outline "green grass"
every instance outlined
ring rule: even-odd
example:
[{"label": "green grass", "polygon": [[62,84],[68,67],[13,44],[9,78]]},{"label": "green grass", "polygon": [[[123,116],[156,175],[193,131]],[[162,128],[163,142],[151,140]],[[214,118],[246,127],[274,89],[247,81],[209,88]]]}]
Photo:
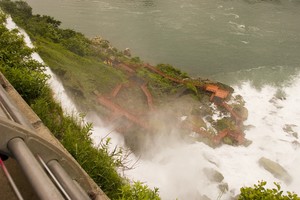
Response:
[{"label": "green grass", "polygon": [[116,170],[117,168],[113,157],[109,156],[108,152],[101,148],[95,148],[90,137],[92,127],[90,123],[83,126],[79,125],[80,121],[76,117],[70,116],[65,116],[60,106],[56,103],[54,101],[50,93],[35,100],[31,105],[32,108],[45,124],[60,141],[63,145],[82,167],[109,197],[113,199],[117,199],[119,195],[118,188],[122,188],[125,183],[122,177],[120,177]]},{"label": "green grass", "polygon": [[72,98],[76,98],[76,102],[80,109],[84,111],[91,109],[101,109],[95,101],[96,97],[93,92],[96,90],[103,94],[109,94],[114,87],[125,80],[125,75],[121,72],[110,66],[108,66],[101,62],[97,61],[97,59],[92,57],[83,57],[73,53],[69,51],[59,44],[54,43],[46,40],[42,38],[36,38],[36,42],[37,50],[40,55],[48,66],[51,66],[52,71],[59,77],[66,90],[70,92]]},{"label": "green grass", "polygon": [[[61,74],[61,78],[63,78],[63,84],[73,87],[77,87],[85,91],[90,92],[96,89],[100,91],[106,92],[110,92],[115,86],[124,80],[125,76],[119,71],[114,68],[96,60],[90,57],[83,57],[75,54],[67,50],[59,44],[56,44],[52,42],[39,38],[36,43],[38,52],[44,60],[47,65],[51,66],[51,69],[59,75],[59,71],[63,71],[67,74]],[[76,82],[75,80],[80,80],[80,82]]]}]

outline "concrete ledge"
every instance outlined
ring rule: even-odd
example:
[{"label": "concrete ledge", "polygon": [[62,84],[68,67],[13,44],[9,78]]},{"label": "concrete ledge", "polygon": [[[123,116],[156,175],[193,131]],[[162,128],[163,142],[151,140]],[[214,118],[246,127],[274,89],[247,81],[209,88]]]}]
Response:
[{"label": "concrete ledge", "polygon": [[29,122],[31,127],[25,128],[21,125],[3,118],[0,119],[0,127],[6,127],[8,132],[10,131],[10,127],[20,135],[16,135],[22,138],[25,142],[33,154],[38,154],[47,162],[54,159],[58,161],[72,179],[77,181],[83,189],[95,199],[100,200],[105,200],[109,199],[105,194],[80,166],[77,162],[63,146],[53,135],[49,130],[42,122],[40,118],[36,115],[30,107],[23,99],[3,75],[0,72],[0,83],[3,87],[12,101],[19,110],[26,120],[27,119]]}]

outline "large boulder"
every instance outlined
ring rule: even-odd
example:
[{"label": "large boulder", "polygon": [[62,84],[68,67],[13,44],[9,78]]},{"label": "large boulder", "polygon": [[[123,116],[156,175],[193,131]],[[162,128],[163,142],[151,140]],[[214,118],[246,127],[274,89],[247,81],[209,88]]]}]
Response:
[{"label": "large boulder", "polygon": [[214,169],[210,168],[204,168],[203,170],[208,179],[213,182],[221,183],[223,181],[224,177],[221,173]]},{"label": "large boulder", "polygon": [[259,159],[259,164],[272,174],[275,177],[283,181],[288,184],[291,183],[292,179],[292,178],[286,170],[279,164],[278,163],[264,157],[263,157]]}]

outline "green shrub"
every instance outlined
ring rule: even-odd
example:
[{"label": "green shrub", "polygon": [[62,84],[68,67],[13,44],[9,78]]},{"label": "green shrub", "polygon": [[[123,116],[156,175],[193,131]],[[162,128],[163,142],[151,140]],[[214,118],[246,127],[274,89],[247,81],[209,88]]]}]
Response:
[{"label": "green shrub", "polygon": [[256,184],[252,187],[244,187],[240,189],[241,192],[238,198],[238,200],[300,200],[300,199],[297,195],[297,194],[291,192],[287,192],[287,195],[283,194],[283,190],[282,192],[281,187],[278,183],[274,183],[274,186],[275,184],[276,188],[269,189],[265,188],[267,182],[263,181],[260,181],[256,186]]},{"label": "green shrub", "polygon": [[156,200],[160,200],[160,198],[158,195],[158,188],[154,188],[154,190],[149,190],[149,188],[145,185],[140,182],[134,182],[134,183],[132,186],[128,184],[123,186],[121,190],[121,196],[117,199],[122,200],[150,200],[148,199]]},{"label": "green shrub", "polygon": [[172,65],[168,64],[160,64],[156,66],[158,67],[157,68],[166,74],[172,77],[181,79],[188,78],[189,78],[187,74],[178,69],[174,68]]},{"label": "green shrub", "polygon": [[7,29],[3,24],[4,22],[3,14],[1,14],[0,35],[0,69],[3,74],[8,77],[9,81],[14,85],[17,90],[26,101],[29,102],[34,99],[41,95],[44,91],[46,87],[46,83],[49,77],[43,73],[45,69],[45,66],[31,58],[31,54],[33,53],[33,49],[31,49],[25,45],[23,38],[19,36],[17,30],[9,31]]}]

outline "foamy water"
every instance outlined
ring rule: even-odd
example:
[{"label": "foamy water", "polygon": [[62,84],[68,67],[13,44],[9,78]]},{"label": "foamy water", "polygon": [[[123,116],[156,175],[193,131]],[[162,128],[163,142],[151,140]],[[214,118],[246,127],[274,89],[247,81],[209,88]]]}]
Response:
[{"label": "foamy water", "polygon": [[[216,149],[213,149],[202,143],[198,142],[191,144],[182,143],[177,141],[175,144],[170,144],[164,140],[162,144],[156,143],[158,147],[165,146],[157,151],[155,144],[151,150],[153,157],[146,160],[140,159],[134,170],[124,172],[126,176],[135,180],[139,180],[147,184],[152,188],[158,186],[162,199],[199,199],[199,195],[206,195],[212,199],[216,199],[221,196],[221,199],[228,199],[232,196],[239,194],[239,189],[244,186],[251,186],[261,180],[267,181],[269,187],[273,187],[273,182],[280,182],[284,190],[294,191],[300,195],[300,174],[299,170],[300,160],[300,146],[294,145],[294,141],[300,142],[298,139],[286,133],[283,129],[287,124],[292,125],[294,131],[300,134],[299,120],[300,122],[300,107],[297,102],[300,102],[300,95],[294,92],[300,88],[300,77],[298,76],[289,87],[281,88],[286,94],[286,100],[273,99],[278,89],[271,86],[265,86],[260,90],[255,89],[249,82],[244,83],[240,86],[235,88],[236,93],[242,95],[246,102],[246,106],[249,111],[249,117],[245,124],[255,126],[246,132],[246,138],[254,142],[248,147],[234,147],[226,145]],[[103,126],[100,119],[95,115],[88,115],[88,120],[94,122],[94,130],[92,136],[96,144],[105,136],[112,138],[112,148],[116,145],[123,146],[124,142],[122,136]],[[277,162],[284,167],[293,178],[292,184],[287,185],[282,181],[276,178],[266,170],[259,166],[258,160],[263,156]],[[228,184],[229,191],[223,194],[218,188],[218,183],[211,182],[205,175],[203,169],[206,168],[211,168],[216,170],[224,176],[223,182]],[[136,158],[131,157],[133,163]],[[63,96],[61,102],[65,102]]]},{"label": "foamy water", "polygon": [[[299,194],[300,174],[299,168],[300,160],[300,147],[292,143],[300,140],[284,132],[283,128],[287,125],[291,125],[296,133],[300,133],[299,121],[300,119],[300,107],[298,103],[300,100],[300,96],[297,92],[300,87],[300,75],[287,87],[283,88],[278,88],[266,85],[260,90],[255,89],[248,81],[239,86],[235,86],[236,93],[242,95],[246,102],[246,106],[249,111],[249,117],[245,124],[255,126],[246,132],[246,137],[254,142],[248,147],[234,147],[226,145],[216,149],[213,149],[202,143],[186,144],[181,144],[170,148],[166,147],[163,151],[156,152],[155,156],[150,160],[140,160],[139,166],[135,169],[127,172],[127,175],[132,178],[143,181],[152,187],[159,187],[162,199],[198,199],[200,194],[208,196],[212,199],[216,199],[221,196],[221,199],[226,199],[239,193],[239,188],[246,186],[251,186],[260,180],[264,180],[269,183],[268,187],[274,187],[273,182],[280,182],[282,186],[285,190],[293,191]],[[293,178],[292,184],[288,185],[278,179],[274,178],[272,174],[259,166],[258,161],[263,156],[277,162],[284,167]],[[203,168],[212,168],[223,174],[224,178],[223,182],[228,184],[229,191],[223,195],[218,189],[218,184],[210,182],[204,174]],[[286,94],[285,100],[281,100],[274,97],[279,89],[283,90]]]},{"label": "foamy water", "polygon": [[[69,114],[78,114],[76,107],[74,103],[68,96],[61,82],[58,78],[51,70],[48,66],[46,69],[45,73],[51,76],[51,77],[48,82],[48,83],[50,87],[54,92],[54,97],[56,101],[60,103],[65,112]],[[27,33],[16,25],[10,16],[9,16],[6,21],[6,27],[10,30],[14,29],[18,29],[20,33],[24,38],[25,43],[28,47],[33,48],[34,46],[31,41],[30,38]],[[31,57],[41,63],[45,64],[39,54],[35,53],[33,53]]]},{"label": "foamy water", "polygon": [[[273,182],[280,182],[284,190],[294,191],[300,195],[300,174],[299,170],[300,160],[300,146],[295,145],[291,142],[300,141],[283,130],[286,125],[290,125],[294,132],[300,133],[300,107],[298,103],[300,100],[300,94],[298,93],[300,86],[300,74],[285,87],[279,88],[267,85],[258,90],[251,86],[250,82],[245,82],[239,86],[235,86],[236,93],[242,95],[246,102],[246,106],[249,111],[249,118],[245,123],[254,127],[246,132],[246,137],[254,142],[248,147],[234,147],[226,145],[216,149],[213,149],[202,143],[198,142],[191,144],[184,143],[180,141],[170,143],[171,140],[162,140],[153,145],[151,159],[140,159],[135,169],[125,172],[126,176],[135,180],[143,181],[151,187],[158,187],[161,195],[162,199],[199,199],[199,195],[205,195],[213,199],[221,198],[226,199],[239,193],[239,188],[246,186],[251,186],[259,180],[267,180],[271,187]],[[112,138],[112,149],[115,145],[124,146],[124,141],[122,136],[117,133],[113,132],[111,128],[104,127],[100,120],[95,113],[87,115],[86,120],[94,123],[94,129],[92,137],[96,144],[104,137],[108,137]],[[259,166],[258,160],[263,156],[277,162],[285,168],[293,178],[292,184],[287,185]],[[75,105],[67,95],[61,83],[48,67],[47,73],[52,76],[49,83],[55,93],[56,98],[68,112],[77,113]],[[223,183],[228,185],[228,191],[223,194],[218,188],[218,183],[211,182],[206,176],[203,170],[205,168],[211,168],[221,173],[224,177]],[[287,95],[282,99],[275,98],[279,90]],[[16,28],[10,17],[7,22],[7,27],[12,28]],[[32,45],[27,34],[23,31],[26,43]],[[43,62],[37,53],[32,56],[41,62]],[[131,157],[133,162],[137,158]],[[163,146],[164,148],[157,148]]]}]

